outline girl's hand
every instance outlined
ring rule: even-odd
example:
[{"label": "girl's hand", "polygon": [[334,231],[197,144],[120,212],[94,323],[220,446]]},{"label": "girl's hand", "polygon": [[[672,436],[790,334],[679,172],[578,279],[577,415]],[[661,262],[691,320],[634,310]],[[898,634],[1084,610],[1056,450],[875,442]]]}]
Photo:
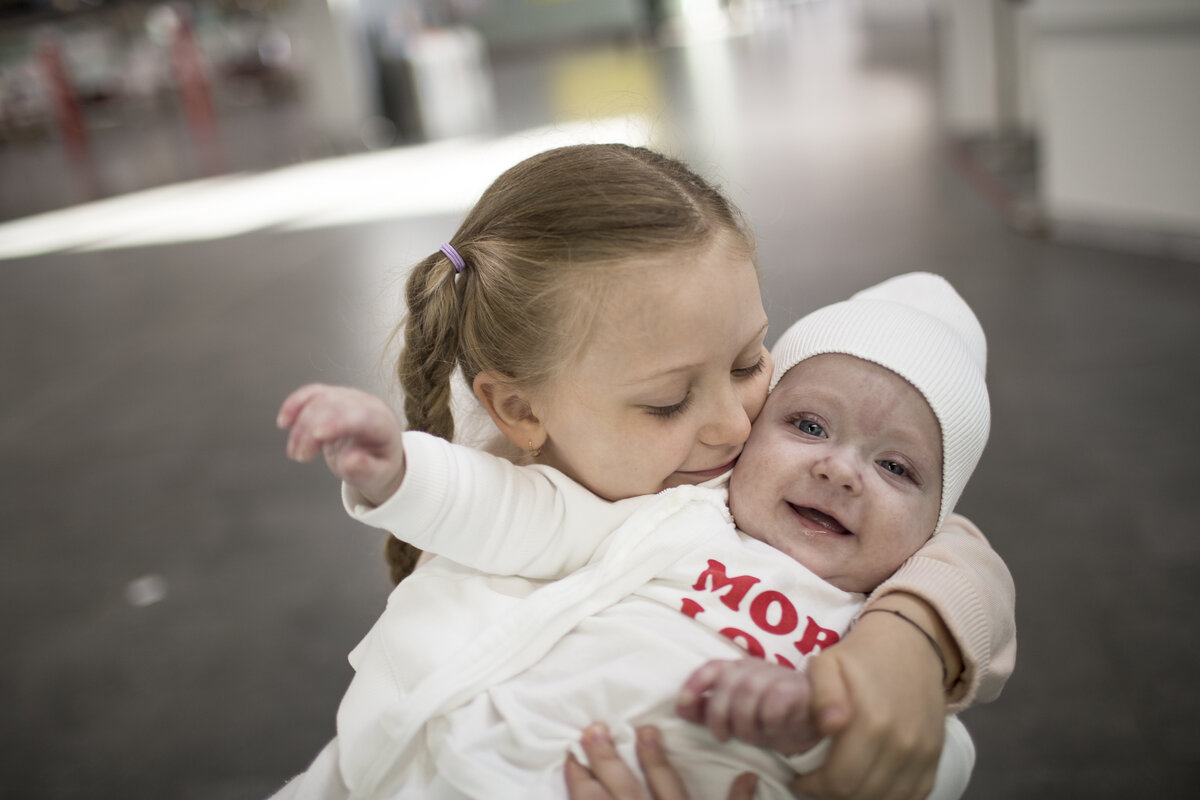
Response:
[{"label": "girl's hand", "polygon": [[[637,728],[636,754],[649,791],[648,795],[631,769],[624,762],[616,751],[604,725],[595,724],[584,730],[582,745],[591,765],[590,771],[571,756],[566,760],[565,775],[569,798],[577,800],[688,800],[687,792],[678,774],[666,758],[659,731],[651,725]],[[729,788],[728,800],[751,800],[757,784],[757,777],[750,773],[744,773],[736,778]]]},{"label": "girl's hand", "polygon": [[303,462],[310,461],[322,452],[328,466],[334,475],[356,490],[371,503],[378,505],[392,495],[403,480],[405,464],[401,438],[402,428],[392,409],[378,397],[352,388],[310,384],[295,391],[283,402],[277,417],[277,427],[291,430],[287,444],[287,453],[290,458]]},{"label": "girl's hand", "polygon": [[807,662],[807,673],[812,684],[814,717],[822,734],[835,737],[827,760],[817,771],[797,777],[790,788],[796,795],[823,800],[907,800],[927,797],[933,786],[944,737],[946,708],[941,666],[928,642],[906,622],[887,614],[864,615],[840,642]]},{"label": "girl's hand", "polygon": [[709,661],[687,679],[677,699],[677,713],[688,721],[706,726],[720,742],[734,737],[745,743],[770,749],[783,755],[803,754],[817,744],[821,738],[810,711],[811,692],[809,678],[795,671],[754,657],[728,661]]}]

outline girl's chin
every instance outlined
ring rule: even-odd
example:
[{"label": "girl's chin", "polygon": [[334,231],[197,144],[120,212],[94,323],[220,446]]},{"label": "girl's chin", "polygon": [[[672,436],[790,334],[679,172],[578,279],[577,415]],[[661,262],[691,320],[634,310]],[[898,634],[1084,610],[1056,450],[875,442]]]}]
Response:
[{"label": "girl's chin", "polygon": [[733,462],[706,470],[696,471],[680,471],[672,474],[664,484],[664,488],[689,484],[693,485],[703,483],[717,478],[729,472],[733,466]]},{"label": "girl's chin", "polygon": [[681,473],[674,473],[666,479],[661,486],[660,491],[663,490],[680,486],[697,483],[697,481],[688,480],[681,475]]}]

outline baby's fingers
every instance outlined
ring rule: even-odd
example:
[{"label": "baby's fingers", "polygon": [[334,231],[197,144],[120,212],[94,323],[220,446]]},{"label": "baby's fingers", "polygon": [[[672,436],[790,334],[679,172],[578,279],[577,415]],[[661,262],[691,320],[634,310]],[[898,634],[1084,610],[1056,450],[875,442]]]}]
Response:
[{"label": "baby's fingers", "polygon": [[322,384],[312,383],[301,387],[293,391],[283,402],[277,414],[276,424],[279,429],[286,429],[294,425],[297,417],[301,410],[313,397],[330,388]]},{"label": "baby's fingers", "polygon": [[721,676],[727,662],[713,660],[706,663],[691,674],[685,681],[676,699],[676,711],[680,717],[690,722],[700,724],[704,724],[706,702],[709,695]]},{"label": "baby's fingers", "polygon": [[303,416],[291,425],[286,448],[287,457],[299,462],[307,462],[313,460],[322,450],[322,442],[313,434],[312,425],[303,423]]},{"label": "baby's fingers", "polygon": [[795,672],[795,677],[774,681],[765,690],[759,702],[760,724],[761,735],[752,743],[789,755],[806,752],[818,743],[821,737],[817,729],[809,706],[810,692],[805,676]]},{"label": "baby's fingers", "polygon": [[344,438],[358,438],[368,426],[367,415],[356,392],[336,387],[316,386],[311,391],[302,393],[292,418],[287,450],[289,457],[299,461],[311,461],[328,445]]}]

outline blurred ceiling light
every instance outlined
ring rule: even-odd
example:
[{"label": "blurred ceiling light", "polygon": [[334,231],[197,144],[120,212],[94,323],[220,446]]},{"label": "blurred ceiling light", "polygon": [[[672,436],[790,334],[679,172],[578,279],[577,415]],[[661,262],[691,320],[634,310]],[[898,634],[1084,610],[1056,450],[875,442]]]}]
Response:
[{"label": "blurred ceiling light", "polygon": [[74,250],[86,251],[169,244],[226,237],[264,229],[297,230],[466,212],[495,177],[520,160],[553,147],[586,142],[621,142],[633,145],[649,144],[651,129],[645,117],[633,116],[581,121],[525,131],[497,139],[459,139],[310,162],[253,175],[239,174],[173,185],[99,201],[0,224],[0,259]]}]

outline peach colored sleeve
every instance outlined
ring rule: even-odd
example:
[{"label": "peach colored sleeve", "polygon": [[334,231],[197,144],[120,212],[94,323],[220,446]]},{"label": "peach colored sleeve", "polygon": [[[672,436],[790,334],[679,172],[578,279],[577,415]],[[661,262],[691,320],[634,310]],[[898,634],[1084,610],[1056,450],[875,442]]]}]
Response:
[{"label": "peach colored sleeve", "polygon": [[934,608],[956,640],[962,653],[964,670],[949,696],[949,711],[954,712],[996,699],[1013,670],[1016,656],[1015,587],[1009,570],[976,525],[964,517],[953,513],[933,537],[869,596],[866,608],[890,592],[906,592],[919,597]]}]

